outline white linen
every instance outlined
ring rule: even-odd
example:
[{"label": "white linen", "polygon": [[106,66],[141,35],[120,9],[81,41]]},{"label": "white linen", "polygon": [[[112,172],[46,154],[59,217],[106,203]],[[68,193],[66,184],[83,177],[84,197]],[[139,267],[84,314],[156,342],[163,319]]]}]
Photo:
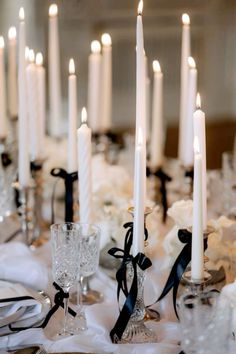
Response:
[{"label": "white linen", "polygon": [[10,242],[12,243],[0,244],[0,280],[7,280],[22,283],[37,290],[46,290],[48,283],[48,270],[44,263],[25,245],[19,242]]}]

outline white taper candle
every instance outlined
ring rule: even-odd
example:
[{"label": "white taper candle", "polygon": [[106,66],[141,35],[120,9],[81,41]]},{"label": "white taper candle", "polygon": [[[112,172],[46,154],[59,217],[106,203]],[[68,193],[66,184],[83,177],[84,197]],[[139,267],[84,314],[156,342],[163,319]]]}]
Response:
[{"label": "white taper candle", "polygon": [[79,176],[79,203],[80,221],[86,223],[91,223],[92,215],[92,187],[91,164],[92,149],[91,144],[91,129],[87,125],[87,113],[85,108],[83,107],[81,117],[82,123],[80,127],[77,131],[78,153],[78,164],[79,168],[78,172]]},{"label": "white taper candle", "polygon": [[203,280],[204,276],[204,249],[203,240],[202,205],[202,156],[200,152],[198,137],[194,137],[194,175],[193,198],[193,216],[192,239],[191,267],[191,277],[193,281],[199,281]]},{"label": "white taper candle", "polygon": [[5,139],[7,136],[7,121],[6,100],[6,86],[5,67],[5,63],[4,52],[5,54],[4,47],[5,49],[4,39],[1,35],[0,38],[0,139]]},{"label": "white taper candle", "polygon": [[24,13],[24,9],[20,7],[19,16],[20,21],[19,26],[19,54],[18,77],[18,90],[19,100],[18,104],[19,114],[19,127],[18,125],[19,133],[18,142],[19,146],[18,155],[18,166],[19,182],[21,186],[25,187],[29,185],[30,181],[30,172],[29,149],[29,131],[28,116],[26,100],[26,76],[25,53],[25,30]]},{"label": "white taper candle", "polygon": [[102,130],[106,132],[111,128],[112,103],[112,44],[111,37],[108,33],[104,33],[101,38],[102,46],[102,61],[101,84],[101,114],[100,112],[101,124]]},{"label": "white taper candle", "polygon": [[181,162],[183,162],[182,154],[185,148],[186,126],[186,121],[187,101],[188,79],[188,58],[191,52],[190,33],[190,19],[188,14],[182,14],[182,25],[183,23],[182,32],[182,40],[181,63],[181,76],[180,99],[180,110],[179,133],[179,137],[178,156]]},{"label": "white taper candle", "polygon": [[45,154],[44,148],[45,142],[45,135],[46,129],[45,131],[46,119],[46,98],[45,73],[45,69],[43,66],[43,57],[42,53],[38,52],[36,56],[36,60],[37,80],[37,93],[38,97],[37,102],[37,108],[39,123],[39,141],[40,157],[44,158]]},{"label": "white taper candle", "polygon": [[10,27],[8,33],[8,86],[7,84],[8,92],[8,111],[10,118],[16,118],[18,113],[18,108],[17,87],[17,70],[16,59],[17,61],[16,52],[16,46],[17,42],[16,37],[17,36],[16,29],[15,27]]},{"label": "white taper candle", "polygon": [[49,8],[49,43],[48,47],[49,51],[49,67],[48,65],[49,73],[49,100],[50,118],[49,131],[51,136],[58,137],[60,136],[61,130],[62,106],[61,103],[62,98],[61,95],[60,64],[60,51],[59,44],[58,21],[58,8],[56,4],[51,4]]},{"label": "white taper candle", "polygon": [[153,64],[154,77],[153,84],[152,110],[152,126],[151,133],[150,156],[150,167],[155,168],[162,166],[163,160],[163,149],[164,141],[163,137],[164,133],[163,124],[163,76],[159,62],[154,59]]},{"label": "white taper candle", "polygon": [[77,138],[76,134],[77,124],[77,78],[75,74],[75,67],[74,60],[70,58],[69,65],[69,71],[68,86],[69,106],[69,110],[68,115],[69,113],[68,136],[68,161],[67,172],[70,173],[77,171]]},{"label": "white taper candle", "polygon": [[205,122],[205,114],[201,109],[201,101],[200,96],[201,95],[197,94],[197,109],[194,113],[194,136],[197,136],[199,140],[200,152],[202,156],[202,209],[203,217],[202,215],[203,225],[203,229],[206,230],[207,226],[207,191],[206,160],[206,143]]},{"label": "white taper candle", "polygon": [[187,108],[185,126],[186,124],[185,133],[186,131],[185,138],[185,147],[182,152],[182,162],[185,167],[188,168],[193,166],[194,156],[192,147],[194,134],[193,133],[193,115],[195,111],[196,104],[197,84],[197,71],[195,62],[193,58],[189,56],[188,61],[189,68],[188,75],[188,80],[187,103]]},{"label": "white taper candle", "polygon": [[101,93],[101,45],[99,41],[92,41],[91,46],[91,53],[89,56],[88,84],[88,113],[89,123],[93,132],[97,132],[101,130],[100,121],[100,115]]}]

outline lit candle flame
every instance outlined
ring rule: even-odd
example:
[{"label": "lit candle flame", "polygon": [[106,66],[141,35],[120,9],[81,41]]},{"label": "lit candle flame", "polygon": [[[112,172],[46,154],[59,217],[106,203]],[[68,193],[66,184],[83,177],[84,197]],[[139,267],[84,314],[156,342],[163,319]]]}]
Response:
[{"label": "lit candle flame", "polygon": [[104,46],[111,46],[112,42],[110,34],[106,33],[104,33],[101,37],[101,41]]},{"label": "lit candle flame", "polygon": [[69,74],[71,75],[75,74],[75,65],[74,60],[72,57],[69,61]]},{"label": "lit candle flame", "polygon": [[30,50],[28,46],[26,46],[25,49],[25,60],[28,60],[29,58],[29,50]]},{"label": "lit candle flame", "polygon": [[201,109],[201,98],[199,93],[197,93],[196,100],[196,107],[197,109]]},{"label": "lit candle flame", "polygon": [[24,21],[25,17],[24,9],[22,6],[19,11],[19,17],[20,21]]},{"label": "lit candle flame", "polygon": [[194,139],[194,145],[193,143],[194,147],[193,145],[194,151],[195,154],[200,154],[200,147],[199,140],[198,136],[195,136]]},{"label": "lit candle flame", "polygon": [[10,27],[8,31],[8,39],[11,40],[15,39],[17,34],[16,32],[16,28],[14,27]]},{"label": "lit candle flame", "polygon": [[0,36],[0,47],[1,49],[4,48],[5,45],[3,36]]},{"label": "lit candle flame", "polygon": [[142,15],[143,9],[143,0],[140,0],[139,4],[138,5],[138,15]]},{"label": "lit candle flame", "polygon": [[35,59],[35,56],[34,51],[35,50],[31,49],[29,51],[29,59],[30,63],[34,63]]},{"label": "lit candle flame", "polygon": [[190,25],[190,18],[188,14],[186,13],[185,12],[182,16],[182,21],[183,25]]},{"label": "lit candle flame", "polygon": [[101,45],[99,41],[95,40],[91,42],[91,49],[92,53],[100,53],[101,51]]},{"label": "lit candle flame", "polygon": [[190,68],[196,68],[196,64],[194,59],[192,58],[194,57],[188,57],[188,64]]},{"label": "lit candle flame", "polygon": [[161,72],[161,68],[160,64],[158,60],[154,60],[153,63],[153,70],[155,73],[160,72]]},{"label": "lit candle flame", "polygon": [[81,120],[82,124],[88,123],[87,122],[87,111],[85,107],[83,107],[81,113]]},{"label": "lit candle flame", "polygon": [[143,144],[143,137],[142,130],[143,129],[139,128],[138,135],[138,146],[142,146]]},{"label": "lit candle flame", "polygon": [[51,4],[49,8],[49,15],[50,17],[54,17],[58,15],[58,8],[56,4]]},{"label": "lit candle flame", "polygon": [[36,65],[38,66],[42,66],[43,64],[43,56],[41,52],[40,52],[36,54]]}]

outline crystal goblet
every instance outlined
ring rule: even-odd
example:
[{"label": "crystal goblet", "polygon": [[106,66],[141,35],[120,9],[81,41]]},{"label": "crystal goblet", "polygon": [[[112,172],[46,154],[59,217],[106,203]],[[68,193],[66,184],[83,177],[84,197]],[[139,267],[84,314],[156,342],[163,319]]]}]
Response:
[{"label": "crystal goblet", "polygon": [[77,278],[79,267],[79,235],[80,225],[73,223],[65,223],[61,224],[53,224],[51,227],[51,239],[52,261],[52,273],[54,281],[59,285],[68,296],[64,301],[64,324],[62,330],[57,335],[57,337],[66,336],[73,334],[68,330],[67,325],[68,302],[69,296],[69,291],[71,287],[75,284]]}]

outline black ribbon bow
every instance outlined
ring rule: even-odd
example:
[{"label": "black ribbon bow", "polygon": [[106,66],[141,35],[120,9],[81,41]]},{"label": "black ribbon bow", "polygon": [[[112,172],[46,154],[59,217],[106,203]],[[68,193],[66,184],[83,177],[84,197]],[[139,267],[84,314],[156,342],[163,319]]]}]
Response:
[{"label": "black ribbon bow", "polygon": [[[73,222],[73,182],[77,180],[78,178],[78,173],[76,172],[71,173],[67,173],[67,171],[61,168],[54,168],[50,171],[52,176],[61,178],[64,180],[65,188],[65,222]],[[54,200],[54,196],[53,194],[53,198]],[[53,203],[52,201],[52,205],[53,207]]]},{"label": "black ribbon bow", "polygon": [[[64,300],[65,298],[69,298],[69,293],[65,293],[61,287],[56,283],[54,281],[53,285],[57,291],[54,298],[54,306],[50,309],[45,318],[45,319],[41,325],[32,328],[45,328],[53,315],[59,308],[60,307],[64,308]],[[0,300],[0,302],[18,301],[30,299],[34,299],[33,297],[29,296],[26,296],[22,297],[16,297],[16,298]],[[13,327],[10,323],[9,328],[12,331],[20,331],[28,329],[33,327]],[[74,317],[76,317],[77,313],[69,307],[68,308],[68,313]]]},{"label": "black ribbon bow", "polygon": [[167,196],[167,192],[166,183],[171,181],[173,179],[165,173],[162,169],[163,168],[158,168],[156,171],[152,172],[149,167],[147,167],[146,172],[147,177],[150,177],[148,176],[153,175],[157,177],[160,181],[160,188],[161,198],[161,202],[163,209],[163,222],[165,222],[167,217],[168,203]]},{"label": "black ribbon bow", "polygon": [[[176,301],[177,293],[180,281],[184,272],[188,265],[191,260],[192,237],[192,233],[185,229],[180,229],[178,232],[178,237],[181,243],[185,244],[182,250],[178,256],[173,266],[166,283],[163,290],[156,303],[163,299],[169,292],[173,287],[173,303],[174,309],[178,319],[178,315],[176,307]],[[204,252],[207,248],[207,237],[204,240]]]},{"label": "black ribbon bow", "polygon": [[[121,310],[118,318],[113,328],[110,333],[110,336],[113,343],[117,343],[121,339],[124,332],[132,314],[134,310],[138,292],[137,275],[137,265],[144,271],[152,265],[150,259],[146,257],[143,253],[139,253],[134,257],[130,254],[130,250],[132,245],[133,237],[133,222],[129,222],[124,225],[124,229],[128,229],[125,237],[124,250],[117,248],[112,248],[107,252],[114,257],[123,260],[116,274],[116,278],[118,283],[117,290],[117,298],[119,303],[120,290],[122,291],[126,298],[125,302]],[[131,264],[134,272],[132,282],[130,289],[128,289],[127,280],[127,266]],[[144,239],[147,240],[148,234],[146,228],[144,230]]]}]

